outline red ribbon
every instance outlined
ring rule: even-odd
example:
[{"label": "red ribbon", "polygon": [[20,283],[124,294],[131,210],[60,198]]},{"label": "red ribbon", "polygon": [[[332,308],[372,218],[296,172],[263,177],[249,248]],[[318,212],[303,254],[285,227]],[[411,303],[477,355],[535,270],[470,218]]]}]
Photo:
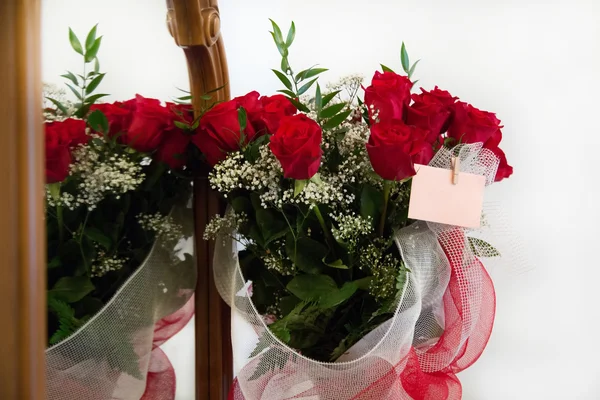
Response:
[{"label": "red ribbon", "polygon": [[[413,347],[404,359],[390,369],[388,373],[355,396],[352,400],[388,399],[406,398],[406,394],[415,400],[456,400],[462,398],[462,386],[456,374],[472,365],[481,355],[489,340],[494,322],[496,301],[494,287],[490,277],[482,263],[478,259],[473,265],[456,268],[452,260],[462,260],[462,254],[452,259],[444,247],[450,262],[451,270],[451,277],[443,298],[445,321],[444,332],[436,344],[425,352],[419,352]],[[444,356],[453,357],[449,365],[439,371],[427,372],[423,369],[423,365],[431,365],[427,362]],[[229,394],[229,400],[246,400],[236,378]],[[477,301],[480,307],[475,326],[470,326],[472,309]],[[448,241],[466,240],[461,230],[447,232],[453,237]],[[481,279],[476,282],[482,285],[480,292],[474,290],[469,279],[475,275]],[[463,343],[463,330],[466,326],[470,332],[468,339]],[[405,367],[398,377],[397,369],[403,365]],[[480,299],[474,296],[475,292],[482,294]]]},{"label": "red ribbon", "polygon": [[184,306],[174,313],[162,319],[155,324],[153,347],[149,364],[147,377],[146,388],[141,400],[175,400],[176,378],[174,369],[166,354],[159,347],[186,326],[194,314],[194,296],[192,296]]}]

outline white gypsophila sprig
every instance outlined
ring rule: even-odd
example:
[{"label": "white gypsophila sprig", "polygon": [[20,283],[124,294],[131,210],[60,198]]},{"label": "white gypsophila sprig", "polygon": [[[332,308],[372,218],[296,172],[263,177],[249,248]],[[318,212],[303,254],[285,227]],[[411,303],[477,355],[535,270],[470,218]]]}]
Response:
[{"label": "white gypsophila sprig", "polygon": [[117,198],[127,192],[136,190],[145,178],[141,165],[137,163],[127,154],[108,154],[100,153],[90,145],[82,144],[73,150],[74,163],[70,165],[69,175],[78,177],[77,193],[73,195],[65,192],[61,194],[60,202],[72,210],[84,204],[91,210],[95,209],[98,203],[108,195],[113,195]]},{"label": "white gypsophila sprig", "polygon": [[336,91],[342,91],[338,95],[339,100],[347,102],[351,104],[353,103],[362,86],[364,80],[364,76],[359,74],[353,74],[343,77],[336,82],[328,83],[326,86],[326,90],[330,93]]},{"label": "white gypsophila sprig", "polygon": [[354,251],[361,237],[368,236],[373,230],[373,222],[371,217],[365,218],[358,216],[353,212],[349,214],[344,214],[340,213],[336,214],[330,214],[330,217],[337,223],[337,227],[335,226],[332,227],[332,233],[335,239],[346,243],[350,251]]},{"label": "white gypsophila sprig", "polygon": [[175,223],[171,216],[161,214],[158,212],[154,214],[141,214],[137,216],[138,222],[143,229],[155,233],[157,237],[167,242],[179,241],[183,235],[183,227],[179,224]]},{"label": "white gypsophila sprig", "polygon": [[220,235],[222,235],[225,241],[228,237],[232,237],[242,224],[248,220],[244,213],[239,213],[231,211],[222,216],[216,216],[212,218],[210,222],[206,225],[203,237],[204,240],[215,240]]},{"label": "white gypsophila sprig", "polygon": [[103,251],[99,251],[95,260],[91,267],[91,277],[102,277],[107,273],[111,271],[116,271],[121,269],[128,261],[128,259],[119,257],[116,255],[108,255]]},{"label": "white gypsophila sprig", "polygon": [[229,193],[235,190],[243,189],[255,192],[262,192],[261,199],[264,208],[267,203],[277,203],[281,189],[280,186],[280,180],[283,172],[279,163],[266,144],[260,147],[258,158],[253,164],[246,159],[240,151],[229,154],[226,159],[215,165],[213,170],[209,175],[209,180],[212,188],[222,193],[227,197]]},{"label": "white gypsophila sprig", "polygon": [[[61,121],[67,118],[76,111],[75,105],[71,101],[67,99],[67,93],[64,89],[55,84],[43,83],[43,96],[42,105],[44,121],[48,122],[57,121]],[[67,115],[58,110],[55,104],[48,99],[51,98],[61,103],[67,110]]]},{"label": "white gypsophila sprig", "polygon": [[296,269],[295,265],[287,255],[284,251],[285,243],[281,240],[279,240],[274,242],[272,247],[276,249],[265,256],[262,259],[266,267],[271,270],[275,271],[282,275],[287,276],[295,275]]}]

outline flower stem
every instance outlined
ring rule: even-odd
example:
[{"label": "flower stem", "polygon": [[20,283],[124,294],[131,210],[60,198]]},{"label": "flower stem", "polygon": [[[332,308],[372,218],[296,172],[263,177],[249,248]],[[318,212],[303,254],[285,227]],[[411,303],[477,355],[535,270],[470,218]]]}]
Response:
[{"label": "flower stem", "polygon": [[384,200],[379,227],[379,234],[382,238],[384,235],[385,225],[387,214],[387,210],[391,189],[392,185],[392,181],[384,180]]},{"label": "flower stem", "polygon": [[57,204],[56,207],[56,216],[58,224],[59,238],[59,242],[60,244],[64,243],[65,231],[64,222],[63,211],[63,207],[61,204]]},{"label": "flower stem", "polygon": [[328,243],[330,248],[334,255],[335,255],[335,249],[334,244],[335,242],[331,233],[331,232],[327,226],[320,210],[316,204],[313,206],[313,210],[323,230],[325,237],[325,238]]}]

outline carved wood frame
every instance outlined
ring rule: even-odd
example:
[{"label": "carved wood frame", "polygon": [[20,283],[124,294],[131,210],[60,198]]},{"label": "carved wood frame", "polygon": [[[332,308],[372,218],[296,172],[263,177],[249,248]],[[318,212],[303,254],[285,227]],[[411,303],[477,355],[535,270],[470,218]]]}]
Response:
[{"label": "carved wood frame", "polygon": [[[214,283],[212,269],[213,244],[203,240],[202,235],[206,224],[214,214],[222,212],[224,206],[215,192],[211,190],[205,175],[194,182],[196,238],[196,250],[198,270],[198,278],[196,292],[196,321],[195,326],[196,348],[196,400],[226,400],[233,377],[233,368],[230,329],[230,309],[220,298]],[[217,0],[167,0],[167,21],[169,29],[177,45],[183,49],[187,60],[193,104],[196,113],[202,108],[203,104],[199,96],[220,87],[225,87],[212,95],[215,101],[229,100],[228,70],[223,41],[220,30],[220,18]]]},{"label": "carved wood frame", "polygon": [[40,0],[1,0],[0,6],[0,85],[2,92],[0,99],[0,168],[3,178],[3,190],[0,196],[0,316],[4,324],[0,332],[0,352],[2,359],[0,366],[0,398],[4,400],[37,400],[45,398],[45,367],[44,354],[46,342],[46,316],[45,297],[46,245],[43,201],[44,175],[44,143],[40,102],[41,97],[40,48]]}]

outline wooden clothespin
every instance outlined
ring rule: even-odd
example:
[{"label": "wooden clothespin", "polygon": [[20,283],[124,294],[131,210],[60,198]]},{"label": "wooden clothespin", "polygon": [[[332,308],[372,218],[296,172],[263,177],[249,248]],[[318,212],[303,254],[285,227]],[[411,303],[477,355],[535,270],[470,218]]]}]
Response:
[{"label": "wooden clothespin", "polygon": [[455,157],[453,156],[451,161],[452,167],[452,184],[457,186],[458,182],[460,167],[460,157]]}]

